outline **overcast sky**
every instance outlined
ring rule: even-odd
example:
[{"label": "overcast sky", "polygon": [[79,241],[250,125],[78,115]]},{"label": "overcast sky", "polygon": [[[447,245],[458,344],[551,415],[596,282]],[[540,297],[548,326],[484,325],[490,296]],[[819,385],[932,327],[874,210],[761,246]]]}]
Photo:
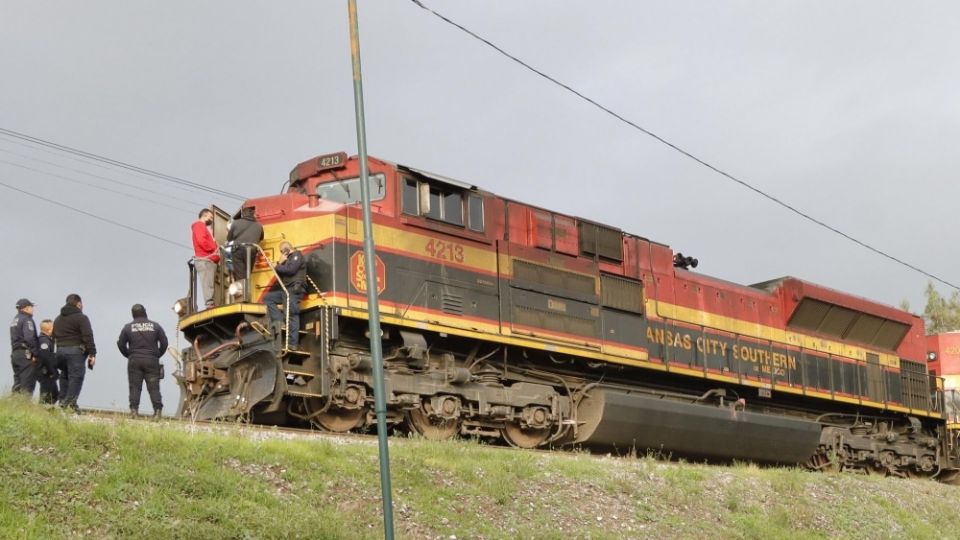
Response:
[{"label": "overcast sky", "polygon": [[[960,8],[955,2],[630,2],[592,1],[451,2],[424,0],[428,5],[635,122],[729,172],[861,240],[956,283],[960,281],[955,212],[960,197],[960,144],[960,33],[955,32]],[[810,223],[732,183],[543,80],[406,0],[370,0],[359,8],[369,151],[372,155],[458,178],[505,196],[602,222],[659,241],[700,259],[699,271],[744,284],[790,275],[894,305],[906,298],[919,311],[927,279]],[[277,193],[293,165],[316,154],[356,150],[346,1],[226,2],[167,2],[3,0],[0,4],[0,126],[251,197]],[[82,294],[101,352],[80,398],[81,406],[127,407],[126,369],[114,343],[133,303],[142,302],[173,338],[176,333],[171,304],[186,292],[188,251],[0,187],[6,263],[0,267],[1,301],[13,318],[15,300],[23,295],[38,303],[37,319],[55,316],[68,292]],[[234,212],[239,203],[111,168],[90,165],[0,136],[0,181],[186,245],[195,211],[211,202]],[[176,405],[178,391],[169,375],[163,387],[168,411]],[[0,393],[12,384],[11,369],[0,369]],[[145,392],[140,409],[150,410]]]}]

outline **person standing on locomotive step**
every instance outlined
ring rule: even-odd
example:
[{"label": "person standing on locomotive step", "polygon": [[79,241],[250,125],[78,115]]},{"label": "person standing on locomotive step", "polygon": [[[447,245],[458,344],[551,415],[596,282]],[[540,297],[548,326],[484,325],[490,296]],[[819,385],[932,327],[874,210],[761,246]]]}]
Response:
[{"label": "person standing on locomotive step", "polygon": [[154,418],[160,419],[162,412],[162,401],[160,389],[160,381],[162,374],[160,359],[167,350],[168,340],[162,327],[157,323],[148,319],[145,308],[140,304],[134,304],[131,309],[133,321],[124,326],[117,341],[117,345],[121,353],[128,361],[129,400],[131,417],[137,417],[139,413],[139,406],[144,380],[151,400]]},{"label": "person standing on locomotive step", "polygon": [[198,215],[198,220],[192,224],[192,238],[195,255],[193,261],[200,282],[206,308],[214,307],[214,282],[217,265],[220,259],[218,246],[210,229],[214,221],[213,211],[204,208]]},{"label": "person standing on locomotive step", "polygon": [[11,349],[11,359],[14,377],[13,391],[32,396],[36,385],[38,352],[38,340],[36,328],[32,317],[34,304],[26,298],[20,298],[16,304],[17,313],[10,325]]},{"label": "person standing on locomotive step", "polygon": [[58,383],[58,373],[54,342],[52,337],[53,327],[53,320],[46,319],[40,322],[39,349],[39,371],[37,376],[40,392],[40,404],[52,404],[56,402],[59,396]]},{"label": "person standing on locomotive step", "polygon": [[56,346],[56,355],[58,363],[65,364],[67,373],[66,386],[61,376],[60,389],[60,405],[65,408],[70,408],[79,413],[78,400],[85,376],[84,365],[86,359],[86,367],[92,370],[96,361],[96,348],[91,325],[88,317],[82,313],[83,305],[81,297],[77,294],[69,294],[66,298],[65,303],[54,323],[53,335]]},{"label": "person standing on locomotive step", "polygon": [[[299,324],[300,302],[306,289],[305,285],[306,277],[306,265],[302,253],[294,248],[289,241],[282,241],[279,245],[281,256],[277,264],[273,267],[290,296],[289,309],[289,325],[287,335],[287,349],[297,349],[299,342]],[[271,321],[279,321],[284,322],[284,312],[276,306],[280,304],[286,306],[287,296],[279,284],[274,284],[273,288],[263,296],[263,301],[267,308]]]},{"label": "person standing on locomotive step", "polygon": [[[263,227],[256,220],[254,207],[245,207],[240,210],[240,215],[238,219],[234,220],[227,234],[227,241],[233,243],[231,268],[234,281],[245,279],[247,264],[247,249],[244,244],[259,244],[264,238]],[[250,258],[255,261],[257,257],[257,250],[251,247]]]}]

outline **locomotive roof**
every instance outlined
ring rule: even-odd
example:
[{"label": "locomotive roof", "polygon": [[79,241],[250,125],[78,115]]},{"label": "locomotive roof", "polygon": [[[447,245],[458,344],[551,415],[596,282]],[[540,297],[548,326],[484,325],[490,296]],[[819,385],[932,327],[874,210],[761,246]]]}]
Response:
[{"label": "locomotive roof", "polygon": [[412,167],[399,164],[395,166],[400,170],[414,173],[427,178],[453,185],[462,189],[471,190],[477,190],[477,186],[473,185],[454,179],[441,175]]},{"label": "locomotive roof", "polygon": [[[852,306],[861,311],[870,312],[888,319],[901,320],[905,318],[903,315],[905,311],[899,308],[860,296],[828,287],[791,276],[786,276],[751,285],[751,287],[773,292],[784,287],[788,283],[802,287],[804,295],[840,305]],[[900,317],[895,316],[900,313]]]},{"label": "locomotive roof", "polygon": [[[906,323],[912,316],[897,308],[854,295],[825,287],[790,276],[786,276],[749,285],[732,282],[707,274],[688,272],[678,268],[674,270],[679,274],[685,273],[718,283],[745,292],[776,294],[785,288],[795,287],[802,295],[878,316]],[[669,248],[669,245],[649,239],[597,221],[552,210],[528,203],[507,198],[479,188],[477,185],[400,163],[369,156],[369,161],[376,162],[438,182],[444,183],[462,189],[477,192],[508,202],[524,205],[528,208],[565,216],[576,220],[601,226],[610,229],[627,236],[636,238]],[[351,161],[357,160],[358,156],[354,155],[347,158]]]}]

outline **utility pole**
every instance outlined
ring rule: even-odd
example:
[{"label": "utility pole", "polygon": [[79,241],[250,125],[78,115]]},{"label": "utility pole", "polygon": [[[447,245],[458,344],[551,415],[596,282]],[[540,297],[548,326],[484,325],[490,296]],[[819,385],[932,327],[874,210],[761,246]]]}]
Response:
[{"label": "utility pole", "polygon": [[394,539],[391,483],[386,418],[386,404],[384,380],[384,365],[379,313],[376,261],[373,236],[370,189],[368,183],[369,176],[367,156],[358,24],[356,0],[348,0],[356,123],[358,148],[360,167],[360,184],[363,213],[364,239],[364,264],[366,272],[370,348],[373,364],[374,392],[379,451],[379,461],[384,523],[384,539],[390,540]]}]

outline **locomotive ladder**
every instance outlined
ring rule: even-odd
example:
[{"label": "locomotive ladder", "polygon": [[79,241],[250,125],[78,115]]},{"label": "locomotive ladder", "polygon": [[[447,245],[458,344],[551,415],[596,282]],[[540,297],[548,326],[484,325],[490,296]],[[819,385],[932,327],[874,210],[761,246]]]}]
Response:
[{"label": "locomotive ladder", "polygon": [[[292,352],[298,352],[288,348],[289,336],[290,302],[290,294],[276,270],[274,265],[269,263],[269,259],[260,245],[256,243],[240,244],[243,248],[255,247],[260,254],[268,264],[278,284],[284,292],[285,299],[284,306],[284,323],[281,329],[284,337],[281,349],[281,355],[286,355]],[[245,290],[245,295],[251,292],[252,281],[250,278],[250,260],[248,255],[247,260],[247,266]]]}]

